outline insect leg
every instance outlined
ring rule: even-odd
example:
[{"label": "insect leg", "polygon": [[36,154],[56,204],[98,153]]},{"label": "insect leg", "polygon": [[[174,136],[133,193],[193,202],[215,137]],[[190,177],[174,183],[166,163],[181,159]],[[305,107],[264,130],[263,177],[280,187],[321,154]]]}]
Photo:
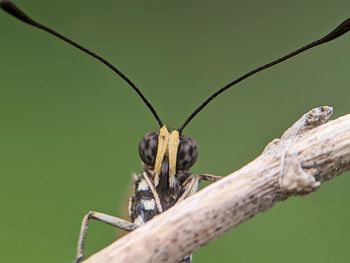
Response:
[{"label": "insect leg", "polygon": [[96,220],[113,226],[119,228],[123,230],[130,231],[134,230],[137,226],[134,224],[128,221],[122,219],[98,212],[90,211],[84,217],[82,221],[81,229],[79,237],[78,245],[77,250],[77,256],[75,262],[76,263],[80,263],[83,258],[83,252],[85,241],[86,236],[88,228],[88,224],[90,219]]},{"label": "insect leg", "polygon": [[192,261],[192,253],[191,255],[186,256],[180,261],[176,263],[191,263]]},{"label": "insect leg", "polygon": [[158,210],[161,214],[163,211],[163,209],[161,203],[160,198],[155,188],[148,175],[147,176],[147,172],[144,171],[143,173],[144,179],[145,179],[148,186],[150,188],[153,195],[155,199],[155,201],[157,205]]},{"label": "insect leg", "polygon": [[215,182],[221,179],[223,177],[214,175],[206,174],[199,174],[201,175],[196,175],[192,177],[188,178],[189,179],[185,182],[186,188],[184,192],[177,201],[176,204],[180,202],[186,198],[192,195],[198,191],[198,187],[199,183],[201,180],[205,180],[211,182]]},{"label": "insect leg", "polygon": [[203,180],[211,182],[215,182],[223,178],[222,176],[218,176],[209,174],[199,174],[201,175],[196,175],[201,179],[199,180]]},{"label": "insect leg", "polygon": [[192,177],[188,178],[184,184],[185,186],[185,190],[181,196],[180,196],[176,202],[176,204],[177,204],[185,199],[190,196],[197,192],[200,178],[196,176],[190,176]]}]

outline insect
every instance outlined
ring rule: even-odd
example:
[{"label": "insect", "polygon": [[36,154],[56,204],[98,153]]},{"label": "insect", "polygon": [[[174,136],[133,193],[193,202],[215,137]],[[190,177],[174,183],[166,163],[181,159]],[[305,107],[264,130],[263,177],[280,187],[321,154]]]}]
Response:
[{"label": "insect", "polygon": [[[257,68],[243,75],[219,89],[204,101],[185,121],[179,128],[169,131],[161,120],[157,112],[136,85],[116,67],[102,57],[46,26],[33,20],[10,1],[2,0],[0,5],[5,11],[26,23],[47,32],[77,48],[104,64],[112,70],[124,80],[138,95],[151,112],[159,125],[159,131],[147,133],[140,141],[138,150],[142,163],[142,173],[134,178],[134,191],[129,202],[129,215],[132,222],[105,214],[96,212],[89,212],[83,219],[78,244],[76,263],[80,262],[83,258],[83,251],[89,220],[97,220],[125,230],[131,231],[144,224],[152,218],[197,192],[200,181],[205,180],[213,182],[217,181],[221,177],[206,174],[194,175],[189,171],[196,161],[198,156],[198,148],[195,140],[183,134],[184,129],[203,108],[216,97],[239,82],[259,72],[284,61],[314,47],[332,40],[346,33],[350,28],[350,19],[346,20],[327,35],[280,58]],[[191,255],[183,258],[180,262],[191,262]]]}]

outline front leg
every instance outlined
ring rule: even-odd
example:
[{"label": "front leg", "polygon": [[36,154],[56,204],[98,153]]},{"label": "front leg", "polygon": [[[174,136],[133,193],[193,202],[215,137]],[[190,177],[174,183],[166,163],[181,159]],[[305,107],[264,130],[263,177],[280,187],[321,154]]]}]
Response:
[{"label": "front leg", "polygon": [[203,180],[207,181],[212,182],[212,183],[217,181],[223,178],[222,176],[218,176],[209,174],[199,174],[201,175],[196,175],[201,179],[199,180]]},{"label": "front leg", "polygon": [[224,177],[220,176],[219,176],[207,174],[202,174],[198,175],[195,175],[190,177],[186,180],[184,184],[185,186],[185,190],[184,192],[177,201],[176,204],[182,201],[192,195],[198,191],[198,186],[200,181],[203,180],[211,182],[215,182]]},{"label": "front leg", "polygon": [[91,211],[85,215],[82,221],[81,229],[78,243],[76,260],[73,262],[78,263],[83,259],[83,252],[85,241],[86,236],[88,228],[88,224],[90,219],[96,220],[113,226],[119,228],[123,230],[130,231],[134,230],[137,226],[134,224],[128,221],[122,219],[98,212]]}]

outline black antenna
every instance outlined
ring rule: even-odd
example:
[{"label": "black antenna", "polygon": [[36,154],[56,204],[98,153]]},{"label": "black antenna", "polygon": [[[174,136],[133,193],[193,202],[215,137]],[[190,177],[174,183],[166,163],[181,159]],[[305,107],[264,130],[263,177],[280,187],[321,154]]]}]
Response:
[{"label": "black antenna", "polygon": [[109,62],[100,56],[84,47],[55,31],[35,21],[28,16],[26,14],[10,1],[6,0],[1,0],[0,3],[1,8],[10,14],[22,21],[26,23],[49,33],[77,48],[91,56],[104,64],[116,73],[125,81],[126,81],[139,96],[150,110],[155,118],[158,122],[161,128],[163,126],[162,122],[156,111],[151,104],[145,97],[138,87],[125,75],[122,72]]},{"label": "black antenna", "polygon": [[318,40],[304,46],[303,47],[267,64],[261,66],[245,74],[221,88],[213,94],[207,99],[188,117],[184,123],[179,129],[180,135],[184,129],[191,120],[211,101],[219,95],[231,87],[245,79],[263,70],[273,66],[282,62],[303,52],[307,50],[327,42],[337,38],[350,30],[350,17],[342,23],[340,25],[327,35]]}]

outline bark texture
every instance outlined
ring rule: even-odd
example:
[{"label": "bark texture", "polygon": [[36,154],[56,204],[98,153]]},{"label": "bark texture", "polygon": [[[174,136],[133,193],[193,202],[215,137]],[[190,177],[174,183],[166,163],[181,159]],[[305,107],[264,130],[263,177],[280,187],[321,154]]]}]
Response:
[{"label": "bark texture", "polygon": [[109,263],[114,262],[133,263],[174,262],[189,254],[231,228],[235,227],[257,214],[270,208],[278,201],[284,200],[293,195],[303,195],[315,191],[322,183],[339,175],[350,168],[350,114],[329,122],[327,122],[333,110],[330,106],[323,106],[314,109],[304,115],[290,128],[284,133],[280,139],[276,139],[269,143],[261,155],[238,171],[228,175],[158,216],[143,226],[123,237],[86,260],[85,263]]}]

